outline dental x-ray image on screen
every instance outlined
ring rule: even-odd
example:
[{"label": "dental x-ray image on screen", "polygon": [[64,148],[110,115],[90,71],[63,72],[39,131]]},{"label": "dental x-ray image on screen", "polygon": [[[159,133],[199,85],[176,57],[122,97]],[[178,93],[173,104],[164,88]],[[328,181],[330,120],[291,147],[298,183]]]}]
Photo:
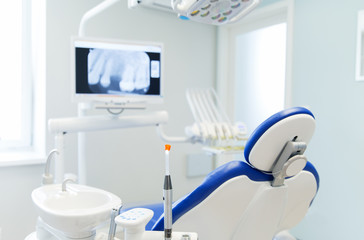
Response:
[{"label": "dental x-ray image on screen", "polygon": [[97,93],[107,93],[116,94],[127,93],[146,94],[150,87],[150,58],[145,52],[133,51],[102,49],[98,49],[94,48],[89,50],[88,57],[88,84],[91,91]]},{"label": "dental x-ray image on screen", "polygon": [[92,41],[83,41],[79,40],[74,42],[75,60],[75,77],[76,95],[107,97],[113,96],[120,99],[129,98],[136,100],[151,97],[161,97],[161,54],[162,50],[160,46],[144,44],[123,43]]}]

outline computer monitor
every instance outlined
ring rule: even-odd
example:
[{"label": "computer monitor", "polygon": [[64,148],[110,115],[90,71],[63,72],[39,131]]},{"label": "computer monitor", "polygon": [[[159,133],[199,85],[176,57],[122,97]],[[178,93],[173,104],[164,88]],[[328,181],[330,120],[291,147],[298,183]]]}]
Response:
[{"label": "computer monitor", "polygon": [[72,40],[73,60],[73,79],[74,99],[78,102],[89,102],[110,104],[157,103],[161,103],[163,99],[162,83],[163,57],[163,48],[161,43],[148,43],[129,41],[104,40],[80,38],[76,38]]}]

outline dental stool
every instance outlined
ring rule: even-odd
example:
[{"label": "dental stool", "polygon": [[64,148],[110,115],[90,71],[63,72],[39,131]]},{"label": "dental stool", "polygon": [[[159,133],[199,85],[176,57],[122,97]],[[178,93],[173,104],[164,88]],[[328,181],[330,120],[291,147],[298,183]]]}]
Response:
[{"label": "dental stool", "polygon": [[[295,107],[275,114],[262,123],[253,133],[247,142],[244,153],[246,162],[238,161],[232,161],[212,171],[205,179],[203,183],[192,192],[173,204],[173,231],[188,231],[198,233],[200,240],[254,240],[295,239],[290,235],[284,235],[285,231],[290,229],[296,225],[302,220],[311,204],[319,188],[319,176],[313,165],[309,162],[303,154],[314,132],[315,126],[315,120],[313,114],[305,108]],[[145,230],[163,231],[164,224],[163,211],[163,204],[157,204],[142,207],[148,208],[154,211],[154,216],[147,226]]]}]

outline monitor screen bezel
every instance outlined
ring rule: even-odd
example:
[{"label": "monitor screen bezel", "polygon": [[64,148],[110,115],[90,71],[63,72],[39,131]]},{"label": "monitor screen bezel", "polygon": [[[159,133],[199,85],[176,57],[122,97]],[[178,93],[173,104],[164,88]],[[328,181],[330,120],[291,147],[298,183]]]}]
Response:
[{"label": "monitor screen bezel", "polygon": [[[155,104],[159,104],[163,103],[164,89],[164,47],[162,43],[154,42],[135,41],[108,39],[76,37],[73,37],[71,41],[71,67],[72,99],[74,102],[81,103],[110,104],[121,104],[134,103]],[[79,93],[76,92],[76,47],[80,46],[80,45],[91,48],[97,46],[103,46],[103,48],[117,49],[127,45],[129,46],[146,48],[148,47],[155,48],[155,47],[160,49],[160,88],[159,95],[149,95],[133,94],[117,95],[113,94]]]}]

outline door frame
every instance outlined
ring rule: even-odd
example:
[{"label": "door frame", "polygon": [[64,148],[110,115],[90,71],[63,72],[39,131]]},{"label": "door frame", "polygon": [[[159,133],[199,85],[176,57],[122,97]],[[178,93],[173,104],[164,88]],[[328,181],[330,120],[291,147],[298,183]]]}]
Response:
[{"label": "door frame", "polygon": [[235,107],[234,96],[235,80],[235,41],[237,36],[256,29],[284,22],[287,22],[286,59],[285,95],[284,104],[285,108],[290,107],[292,102],[292,54],[294,7],[294,0],[284,0],[258,8],[251,13],[242,20],[236,23],[222,26],[217,28],[217,78],[216,85],[217,93],[230,119],[235,120]]}]

